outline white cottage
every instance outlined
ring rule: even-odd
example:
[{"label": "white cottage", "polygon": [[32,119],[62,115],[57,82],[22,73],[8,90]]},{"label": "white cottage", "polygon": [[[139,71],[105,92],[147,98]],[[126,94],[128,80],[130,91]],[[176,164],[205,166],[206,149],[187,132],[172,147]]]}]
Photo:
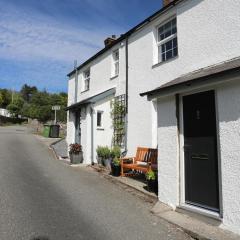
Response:
[{"label": "white cottage", "polygon": [[85,163],[96,162],[96,145],[112,145],[114,134],[112,126],[110,103],[112,99],[118,96],[122,96],[127,112],[125,118],[124,147],[129,156],[135,153],[137,146],[158,147],[159,200],[175,208],[179,207],[215,218],[222,222],[222,226],[240,234],[240,160],[239,134],[240,124],[240,101],[238,96],[240,92],[240,10],[240,2],[232,0],[176,0],[166,2],[163,8],[117,39],[110,39],[104,49],[88,60],[69,74],[69,103],[68,134],[67,139],[68,143],[79,142],[83,145]]}]

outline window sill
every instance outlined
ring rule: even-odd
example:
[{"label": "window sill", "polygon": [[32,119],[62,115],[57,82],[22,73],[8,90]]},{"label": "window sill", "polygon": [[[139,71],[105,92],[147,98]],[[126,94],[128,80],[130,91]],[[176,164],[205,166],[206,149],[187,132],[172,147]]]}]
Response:
[{"label": "window sill", "polygon": [[84,93],[89,91],[89,89],[81,91],[81,93]]},{"label": "window sill", "polygon": [[118,77],[120,75],[117,75],[110,77],[110,80],[112,80]]},{"label": "window sill", "polygon": [[152,69],[153,69],[166,63],[167,63],[171,62],[177,59],[179,57],[177,56],[175,57],[174,57],[166,61],[163,61],[152,65]]},{"label": "window sill", "polygon": [[104,131],[104,128],[98,127],[97,130],[100,131]]}]

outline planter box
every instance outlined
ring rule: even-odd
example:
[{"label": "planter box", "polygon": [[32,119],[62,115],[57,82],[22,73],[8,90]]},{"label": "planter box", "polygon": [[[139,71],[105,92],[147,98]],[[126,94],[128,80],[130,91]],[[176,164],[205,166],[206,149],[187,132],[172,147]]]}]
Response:
[{"label": "planter box", "polygon": [[78,164],[83,163],[83,153],[81,152],[78,154],[76,154],[70,153],[70,163],[73,164]]}]

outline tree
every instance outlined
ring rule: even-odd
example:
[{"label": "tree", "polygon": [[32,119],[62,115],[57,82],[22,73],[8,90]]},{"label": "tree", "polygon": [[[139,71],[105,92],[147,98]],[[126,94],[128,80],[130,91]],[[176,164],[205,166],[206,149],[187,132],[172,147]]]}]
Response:
[{"label": "tree", "polygon": [[23,98],[18,94],[16,95],[15,96],[12,102],[13,103],[10,103],[7,107],[7,108],[12,115],[16,117],[21,114],[21,112],[24,102]]},{"label": "tree", "polygon": [[0,94],[0,106],[1,108],[4,101],[3,98],[1,91]]},{"label": "tree", "polygon": [[2,98],[2,102],[1,106],[2,108],[6,108],[11,102],[11,92],[9,90],[5,89],[0,89],[0,91]]},{"label": "tree", "polygon": [[26,84],[24,84],[21,89],[20,92],[21,95],[23,99],[27,102],[29,102],[31,98],[31,97],[34,93],[38,92],[37,87],[33,86],[34,87],[29,86]]}]

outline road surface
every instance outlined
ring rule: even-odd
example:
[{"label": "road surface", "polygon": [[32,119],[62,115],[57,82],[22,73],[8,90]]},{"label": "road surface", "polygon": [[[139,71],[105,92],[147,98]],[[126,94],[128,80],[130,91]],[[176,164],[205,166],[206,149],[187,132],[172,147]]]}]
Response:
[{"label": "road surface", "polygon": [[12,127],[0,127],[0,240],[64,240],[112,240],[136,240],[134,239],[155,240],[175,239],[184,240],[191,239],[177,228],[152,215],[149,210],[152,206],[128,192],[110,182],[96,173],[89,171],[69,166],[62,162],[55,159],[49,149],[26,128],[18,126]]}]

